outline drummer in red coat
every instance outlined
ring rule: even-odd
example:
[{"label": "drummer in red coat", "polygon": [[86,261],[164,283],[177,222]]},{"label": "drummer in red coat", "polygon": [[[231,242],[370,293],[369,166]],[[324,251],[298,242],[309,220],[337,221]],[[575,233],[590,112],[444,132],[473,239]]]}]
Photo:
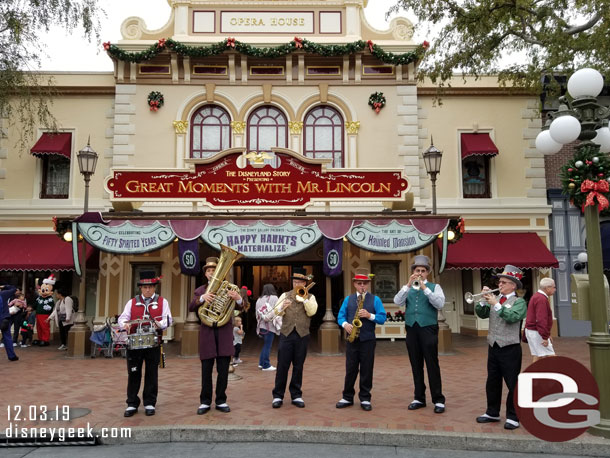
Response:
[{"label": "drummer in red coat", "polygon": [[[143,400],[146,416],[154,415],[158,389],[158,368],[160,360],[160,350],[158,344],[153,347],[127,350],[126,354],[128,374],[127,397],[127,408],[124,413],[124,417],[131,417],[136,413],[141,401],[138,395],[141,383],[143,361],[146,365],[144,379]],[[129,300],[125,306],[124,310],[118,319],[118,324],[130,333],[135,332],[137,325],[130,323],[130,321],[142,319],[152,319],[157,332],[171,325],[172,319],[170,308],[167,300],[156,293],[156,286],[160,280],[153,271],[141,271],[138,284],[141,293]]]},{"label": "drummer in red coat", "polygon": [[[230,412],[230,407],[226,402],[227,398],[226,393],[230,361],[234,353],[233,340],[233,328],[232,319],[224,325],[219,327],[210,327],[201,323],[199,335],[199,350],[202,368],[202,387],[200,395],[200,405],[197,411],[197,415],[203,415],[210,410],[213,389],[212,376],[214,361],[216,361],[217,369],[215,408],[222,412]],[[214,257],[208,257],[204,266],[203,271],[208,283],[197,288],[194,292],[194,297],[189,305],[189,311],[197,313],[198,309],[204,302],[213,300],[215,295],[210,292],[206,292],[209,283],[216,269],[218,258]],[[241,309],[242,305],[242,298],[238,292],[229,290],[227,294],[232,299],[236,301],[236,308]]]}]

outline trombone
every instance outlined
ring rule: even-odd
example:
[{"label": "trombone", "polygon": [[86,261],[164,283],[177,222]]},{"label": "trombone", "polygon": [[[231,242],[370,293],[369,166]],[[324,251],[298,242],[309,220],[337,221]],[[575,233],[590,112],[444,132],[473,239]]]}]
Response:
[{"label": "trombone", "polygon": [[[285,307],[284,304],[287,298],[285,297],[280,301],[278,301],[274,307],[265,314],[264,319],[267,321],[271,321],[277,316],[284,316],[286,308],[290,306],[289,302]],[[303,299],[304,300],[308,297],[308,290],[314,286],[316,282],[313,282],[308,285],[304,287],[300,287],[293,290],[295,292],[295,296]]]},{"label": "trombone", "polygon": [[499,292],[499,288],[495,288],[497,289],[486,291],[484,291],[480,293],[474,294],[470,292],[465,293],[464,298],[465,301],[469,304],[471,304],[479,300],[485,295],[489,294],[493,294],[497,292]]}]

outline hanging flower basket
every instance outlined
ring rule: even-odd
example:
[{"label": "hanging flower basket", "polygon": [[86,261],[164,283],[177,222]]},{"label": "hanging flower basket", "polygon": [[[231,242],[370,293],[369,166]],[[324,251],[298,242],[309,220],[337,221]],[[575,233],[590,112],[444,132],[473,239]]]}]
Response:
[{"label": "hanging flower basket", "polygon": [[382,92],[376,92],[370,95],[368,102],[368,105],[372,107],[375,111],[378,114],[383,107],[384,107],[386,103],[386,99],[383,94]]},{"label": "hanging flower basket", "polygon": [[149,93],[148,98],[148,104],[150,108],[151,111],[156,111],[164,105],[164,97],[162,93],[157,91],[153,91]]}]

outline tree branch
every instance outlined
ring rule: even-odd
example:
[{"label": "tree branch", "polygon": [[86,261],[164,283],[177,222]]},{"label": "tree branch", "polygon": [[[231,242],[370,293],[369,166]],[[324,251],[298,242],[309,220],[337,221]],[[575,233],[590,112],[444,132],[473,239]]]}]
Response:
[{"label": "tree branch", "polygon": [[595,25],[596,23],[600,21],[602,17],[600,13],[596,13],[588,22],[578,26],[571,26],[563,32],[569,35],[573,35],[589,29]]}]

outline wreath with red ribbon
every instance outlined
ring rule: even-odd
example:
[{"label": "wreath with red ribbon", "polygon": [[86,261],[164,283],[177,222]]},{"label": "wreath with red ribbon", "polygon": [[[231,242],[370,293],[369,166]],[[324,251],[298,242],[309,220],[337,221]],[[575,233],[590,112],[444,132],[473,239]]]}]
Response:
[{"label": "wreath with red ribbon", "polygon": [[164,105],[164,97],[162,93],[158,91],[153,91],[149,93],[147,100],[151,111],[155,111],[155,112]]},{"label": "wreath with red ribbon", "polygon": [[383,107],[384,107],[386,103],[386,99],[383,94],[382,92],[376,92],[372,94],[371,94],[368,101],[368,105],[372,107],[375,111],[378,114]]},{"label": "wreath with red ribbon", "polygon": [[560,177],[562,184],[563,192],[569,196],[572,203],[584,212],[585,207],[590,206],[597,206],[599,212],[605,211],[609,208],[610,178],[610,160],[607,155],[599,152],[599,147],[594,145],[586,145],[579,148],[572,159],[563,167],[560,173]]}]

